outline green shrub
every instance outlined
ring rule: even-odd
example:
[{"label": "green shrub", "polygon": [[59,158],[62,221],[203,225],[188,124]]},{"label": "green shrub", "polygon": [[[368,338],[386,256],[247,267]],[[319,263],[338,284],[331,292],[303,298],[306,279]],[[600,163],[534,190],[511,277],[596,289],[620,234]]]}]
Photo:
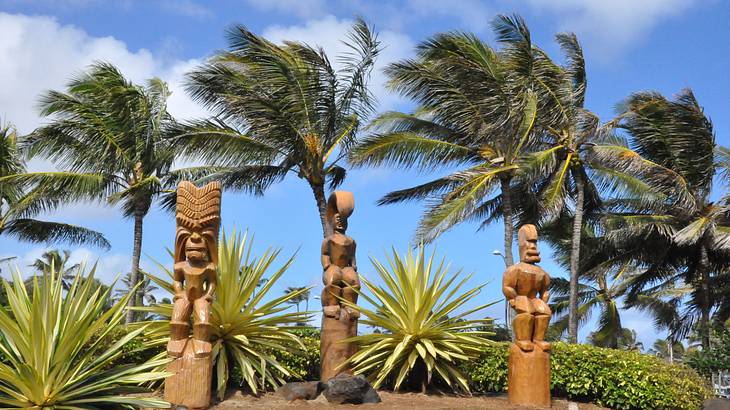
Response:
[{"label": "green shrub", "polygon": [[722,370],[726,371],[730,370],[730,330],[725,329],[721,329],[716,331],[713,337],[710,349],[704,350],[696,350],[686,353],[684,359],[685,363],[702,375],[709,379],[712,373]]},{"label": "green shrub", "polygon": [[[671,365],[655,357],[634,352],[600,348],[587,345],[573,345],[561,343],[554,343],[551,359],[551,388],[554,396],[566,397],[577,400],[587,401],[617,409],[698,409],[711,393],[704,379],[688,367],[681,365]],[[507,386],[507,377],[508,343],[502,343],[488,347],[480,359],[468,365],[466,371],[471,377],[473,390],[485,392],[489,391],[504,392]]]},{"label": "green shrub", "polygon": [[481,329],[490,324],[492,319],[469,319],[491,304],[487,304],[467,309],[463,307],[479,294],[483,285],[475,287],[464,287],[471,276],[461,277],[459,272],[451,273],[444,259],[437,261],[434,253],[427,257],[425,248],[422,244],[414,254],[411,249],[402,257],[393,248],[392,255],[387,255],[388,267],[372,257],[371,261],[383,285],[377,285],[364,276],[360,278],[364,289],[356,292],[375,309],[370,309],[344,301],[347,305],[360,311],[363,316],[360,320],[361,325],[382,329],[383,333],[372,333],[354,337],[350,340],[359,346],[359,350],[347,361],[354,373],[367,375],[376,389],[392,380],[394,388],[398,389],[405,380],[413,377],[420,379],[422,392],[426,390],[432,379],[440,379],[453,389],[469,390],[468,381],[458,368],[458,363],[477,358],[481,353],[484,346],[493,343],[485,338],[489,333]]},{"label": "green shrub", "polygon": [[[268,249],[259,258],[252,254],[252,241],[247,240],[247,235],[241,236],[234,231],[230,236],[223,235],[219,248],[217,290],[212,306],[211,323],[211,334],[216,392],[218,398],[222,400],[230,376],[239,376],[254,394],[268,386],[275,388],[284,383],[286,378],[291,376],[290,372],[277,361],[272,352],[288,351],[296,355],[302,348],[302,341],[293,333],[301,327],[292,324],[309,321],[309,312],[291,312],[286,306],[309,288],[270,298],[268,293],[292,263],[293,257],[277,268],[275,263],[280,251]],[[157,357],[166,358],[164,347],[170,338],[169,321],[173,307],[168,303],[159,303],[149,307],[139,307],[135,309],[152,315],[156,319],[148,322],[138,322],[134,326],[145,326],[144,336],[150,348],[157,346],[163,347]],[[160,288],[174,294],[172,283],[173,274],[169,266],[158,264],[164,273],[163,277],[146,274]],[[262,287],[258,287],[261,281],[271,270],[275,270]]]},{"label": "green shrub", "polygon": [[93,267],[85,277],[83,265],[76,272],[72,283],[66,291],[62,285],[61,276],[54,267],[42,277],[34,277],[29,294],[18,271],[13,272],[13,283],[2,282],[9,300],[9,310],[0,310],[0,351],[4,357],[0,365],[0,408],[70,409],[85,409],[146,407],[169,408],[169,403],[153,397],[135,397],[134,393],[146,392],[139,384],[162,379],[169,374],[152,370],[165,364],[164,360],[148,360],[121,365],[116,361],[125,354],[123,347],[142,333],[143,328],[127,333],[110,343],[107,338],[118,328],[125,316],[125,308],[131,293],[126,295],[106,310],[111,288],[104,289],[95,285]]},{"label": "green shrub", "polygon": [[[289,374],[280,374],[278,375],[286,381],[308,381],[319,380],[320,370],[320,334],[319,329],[313,328],[304,328],[291,331],[298,336],[305,347],[299,352],[294,352],[278,349],[266,349],[266,352],[275,358],[278,363],[289,370]],[[239,386],[244,386],[245,382],[243,381],[241,372],[239,366],[233,366],[231,369],[230,379],[233,384]]]}]

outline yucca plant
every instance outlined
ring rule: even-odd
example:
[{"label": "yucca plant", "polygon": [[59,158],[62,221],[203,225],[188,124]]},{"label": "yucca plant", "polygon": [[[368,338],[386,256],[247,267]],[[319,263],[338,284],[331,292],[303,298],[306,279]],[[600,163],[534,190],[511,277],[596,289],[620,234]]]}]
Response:
[{"label": "yucca plant", "polygon": [[460,272],[450,273],[444,259],[436,264],[434,252],[426,259],[425,249],[421,245],[415,255],[411,250],[402,258],[394,249],[392,256],[388,256],[388,268],[374,258],[370,258],[384,285],[378,286],[364,277],[360,278],[365,290],[357,292],[375,309],[356,306],[365,317],[359,322],[364,325],[382,329],[384,332],[358,336],[350,339],[361,347],[348,361],[356,374],[368,374],[376,389],[391,376],[396,375],[393,388],[398,389],[408,375],[413,372],[417,364],[424,369],[421,379],[421,389],[425,391],[435,371],[449,386],[454,387],[454,382],[465,391],[469,390],[467,380],[458,369],[457,361],[475,358],[480,354],[484,345],[490,342],[483,337],[490,333],[478,330],[491,323],[491,319],[468,319],[468,317],[481,311],[493,303],[482,305],[456,313],[462,307],[478,295],[484,284],[459,293],[472,275],[467,276],[459,280]]},{"label": "yucca plant", "polygon": [[[247,241],[247,234],[239,235],[234,231],[228,239],[224,233],[219,250],[218,285],[214,301],[212,305],[211,326],[212,355],[215,368],[218,399],[223,398],[229,377],[229,363],[235,363],[241,370],[243,379],[255,395],[260,388],[276,387],[284,383],[284,377],[291,376],[291,372],[269,353],[275,350],[296,353],[304,349],[303,341],[292,331],[301,328],[295,323],[306,323],[310,318],[309,312],[289,312],[291,301],[310,289],[306,288],[274,298],[266,296],[293,261],[293,255],[265,281],[261,281],[272,266],[281,251],[269,249],[257,258],[251,255],[253,241]],[[164,346],[169,339],[169,321],[172,311],[172,304],[155,304],[149,307],[139,307],[134,309],[151,313],[160,320],[139,323],[133,326],[149,326],[145,336],[151,341],[147,346]],[[147,274],[160,288],[173,294],[171,263],[167,266],[157,263],[164,273],[163,278]],[[157,358],[165,357],[166,353],[161,352]]]},{"label": "yucca plant", "polygon": [[107,348],[102,348],[104,339],[121,324],[125,316],[125,307],[131,292],[106,311],[106,303],[110,297],[111,287],[98,287],[94,278],[95,266],[84,277],[84,266],[79,267],[68,290],[64,292],[62,277],[52,264],[50,271],[33,279],[32,292],[28,292],[19,271],[14,271],[12,283],[2,281],[8,301],[7,309],[0,309],[0,353],[3,359],[0,363],[0,408],[71,409],[127,408],[141,407],[170,408],[165,401],[149,397],[135,397],[128,394],[146,391],[140,384],[166,377],[168,373],[155,370],[164,364],[165,359],[116,366],[112,363],[123,353],[122,347],[145,330],[143,326],[126,334]]}]

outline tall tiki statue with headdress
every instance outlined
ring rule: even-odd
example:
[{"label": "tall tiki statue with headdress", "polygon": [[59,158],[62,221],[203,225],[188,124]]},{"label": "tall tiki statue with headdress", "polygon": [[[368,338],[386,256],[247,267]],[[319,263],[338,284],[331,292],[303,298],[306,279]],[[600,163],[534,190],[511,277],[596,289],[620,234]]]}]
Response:
[{"label": "tall tiki statue with headdress", "polygon": [[357,335],[357,320],[360,315],[358,310],[341,302],[346,301],[354,305],[357,301],[360,283],[357,271],[356,255],[356,242],[346,232],[348,225],[348,218],[354,210],[354,198],[352,192],[336,191],[330,195],[327,204],[326,220],[334,232],[322,241],[321,256],[324,288],[321,297],[323,312],[321,340],[321,379],[325,381],[341,372],[349,372],[341,366],[355,351],[355,346],[350,343],[342,343],[343,339]]},{"label": "tall tiki statue with headdress", "polygon": [[200,188],[187,181],[180,183],[177,191],[176,230],[174,258],[174,299],[173,312],[170,324],[171,336],[167,348],[168,354],[174,358],[182,355],[189,338],[189,324],[192,313],[193,324],[192,340],[195,357],[207,357],[211,354],[210,333],[210,316],[211,306],[217,282],[218,238],[220,224],[221,192],[220,182],[212,182]]},{"label": "tall tiki statue with headdress", "polygon": [[[174,296],[173,309],[170,325],[170,340],[167,346],[168,355],[174,359],[167,366],[166,370],[172,374],[165,381],[164,398],[175,407],[180,406],[191,410],[208,408],[210,402],[212,375],[212,364],[210,334],[210,321],[211,307],[217,283],[218,239],[220,225],[221,193],[220,183],[212,182],[200,188],[187,181],[179,183],[177,192],[176,229],[174,257]],[[192,319],[192,336],[190,336],[191,315]]]}]

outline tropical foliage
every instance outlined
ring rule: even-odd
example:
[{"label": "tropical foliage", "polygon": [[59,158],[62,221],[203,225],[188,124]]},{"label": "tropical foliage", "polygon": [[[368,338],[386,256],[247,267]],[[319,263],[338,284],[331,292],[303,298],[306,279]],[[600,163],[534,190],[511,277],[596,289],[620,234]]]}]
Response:
[{"label": "tropical foliage", "polygon": [[467,378],[458,370],[458,362],[476,357],[489,341],[483,337],[489,333],[473,329],[488,325],[492,319],[469,319],[491,304],[465,308],[480,292],[483,286],[462,290],[472,275],[461,278],[459,272],[451,273],[444,260],[436,261],[434,252],[428,258],[422,245],[415,254],[410,250],[402,257],[394,250],[388,258],[387,267],[372,257],[372,262],[384,286],[379,286],[364,277],[360,277],[365,290],[357,292],[374,308],[370,309],[343,301],[361,311],[366,317],[359,321],[363,325],[381,328],[382,332],[354,337],[352,341],[361,347],[349,360],[356,374],[367,373],[371,378],[376,388],[384,383],[388,377],[394,377],[393,385],[396,390],[416,368],[422,369],[419,376],[423,392],[435,374],[450,386],[469,390]]},{"label": "tropical foliage", "polygon": [[[592,402],[614,409],[697,409],[702,407],[703,401],[713,395],[706,382],[689,368],[681,365],[671,365],[660,359],[636,352],[599,348],[588,345],[558,343],[552,343],[551,360],[551,390],[553,394],[575,400]],[[465,372],[469,375],[473,390],[487,392],[506,392],[509,348],[508,343],[496,343],[486,347],[480,359],[465,363]]]},{"label": "tropical foliage", "polygon": [[[96,63],[86,72],[69,82],[67,92],[49,91],[40,98],[41,114],[49,118],[49,123],[37,129],[24,140],[23,146],[30,156],[40,156],[52,161],[62,171],[56,172],[35,172],[18,175],[15,181],[36,184],[43,189],[44,204],[68,203],[75,201],[103,201],[110,205],[120,205],[124,216],[134,220],[134,242],[132,254],[132,284],[142,279],[138,271],[142,242],[143,220],[156,198],[173,187],[181,177],[189,176],[189,170],[171,171],[175,155],[175,145],[167,136],[175,121],[167,110],[167,102],[170,92],[165,83],[158,79],[150,79],[144,87],[131,83],[115,66],[105,63]],[[139,294],[130,299],[130,306],[141,303]],[[132,320],[131,309],[126,321]]]},{"label": "tropical foliage", "polygon": [[390,193],[380,200],[381,204],[427,198],[430,204],[416,232],[417,240],[430,240],[461,221],[478,221],[484,226],[501,217],[504,221],[505,261],[512,265],[513,215],[517,213],[521,222],[549,223],[572,209],[573,219],[568,331],[572,341],[577,339],[576,311],[579,252],[584,210],[597,209],[601,201],[598,189],[590,179],[593,174],[614,176],[614,180],[602,183],[609,192],[630,189],[645,196],[653,193],[646,181],[670,178],[672,174],[637,155],[612,135],[613,123],[602,125],[598,117],[583,107],[587,82],[582,49],[575,35],[568,33],[555,36],[569,64],[562,66],[552,61],[545,51],[534,45],[527,24],[518,16],[498,16],[493,23],[495,35],[502,48],[495,51],[473,34],[459,33],[440,34],[420,44],[417,58],[393,64],[388,67],[391,88],[405,96],[415,99],[420,106],[415,114],[385,113],[372,124],[375,134],[365,140],[353,151],[352,160],[355,164],[376,165],[387,164],[431,170],[446,167],[458,169],[447,176],[414,187]]},{"label": "tropical foliage", "polygon": [[[660,94],[649,92],[632,95],[626,102],[620,125],[631,135],[631,143],[641,156],[672,171],[679,177],[656,184],[663,194],[652,201],[644,201],[629,197],[619,199],[612,204],[607,218],[612,236],[625,252],[624,258],[631,258],[645,267],[632,288],[632,294],[638,294],[648,288],[667,282],[691,285],[693,289],[681,319],[683,325],[674,331],[677,337],[686,336],[694,325],[699,325],[703,347],[709,348],[711,312],[728,297],[718,292],[728,280],[728,269],[730,262],[730,204],[726,199],[712,202],[713,178],[717,175],[728,175],[727,150],[716,145],[712,126],[690,89],[686,90],[670,101]],[[721,322],[728,318],[716,317]]]},{"label": "tropical foliage", "polygon": [[12,125],[0,123],[0,235],[12,237],[19,240],[34,243],[44,243],[64,242],[70,244],[87,244],[109,249],[110,245],[103,235],[93,230],[65,223],[44,221],[35,219],[40,213],[53,207],[54,203],[48,203],[48,192],[42,189],[39,185],[26,183],[15,179],[18,174],[26,173],[25,155],[19,143],[17,132]]},{"label": "tropical foliage", "polygon": [[96,409],[106,407],[169,407],[168,403],[152,397],[137,397],[133,394],[146,391],[139,384],[167,377],[167,373],[154,370],[165,364],[166,359],[110,366],[123,353],[122,346],[145,331],[144,327],[128,333],[109,346],[104,346],[101,341],[119,326],[123,319],[128,295],[110,308],[104,309],[112,289],[95,286],[95,266],[85,276],[83,266],[78,269],[69,289],[64,291],[60,274],[52,271],[34,279],[31,293],[27,292],[19,271],[13,272],[13,284],[2,281],[8,301],[7,310],[0,309],[0,349],[3,359],[0,363],[0,405],[9,408],[42,408]]},{"label": "tropical foliage", "polygon": [[337,64],[333,65],[323,49],[288,40],[282,45],[274,44],[238,24],[227,32],[229,49],[216,54],[206,63],[189,74],[187,89],[193,98],[214,112],[215,119],[193,122],[183,129],[177,143],[185,143],[187,155],[207,163],[200,171],[211,174],[207,178],[220,180],[225,188],[260,194],[273,183],[280,181],[290,173],[306,181],[313,192],[325,236],[327,234],[325,184],[332,190],[345,180],[346,169],[341,165],[363,122],[374,109],[374,100],[367,86],[370,73],[380,51],[379,40],[364,21],[356,20],[345,43],[349,51],[338,56]]},{"label": "tropical foliage", "polygon": [[[289,312],[287,304],[309,288],[305,288],[277,297],[271,297],[268,293],[292,263],[293,257],[279,267],[274,267],[274,263],[281,251],[268,249],[259,257],[252,256],[253,241],[247,241],[247,235],[241,236],[234,231],[228,238],[224,233],[219,249],[218,288],[212,307],[211,330],[212,353],[216,377],[217,395],[221,400],[229,383],[230,368],[234,366],[239,370],[242,381],[255,393],[270,386],[277,387],[293,374],[278,362],[271,351],[300,352],[304,346],[294,331],[300,328],[295,323],[307,322],[310,318],[307,312]],[[152,313],[158,319],[134,324],[145,329],[145,337],[150,341],[147,346],[165,346],[169,338],[169,319],[172,313],[172,305],[159,303],[149,307],[139,307],[134,310]],[[165,276],[159,277],[148,274],[149,278],[163,289],[174,295],[172,284],[173,274],[166,265],[158,264]],[[266,274],[269,280],[257,290],[257,286]],[[167,356],[164,351],[159,357]]]}]

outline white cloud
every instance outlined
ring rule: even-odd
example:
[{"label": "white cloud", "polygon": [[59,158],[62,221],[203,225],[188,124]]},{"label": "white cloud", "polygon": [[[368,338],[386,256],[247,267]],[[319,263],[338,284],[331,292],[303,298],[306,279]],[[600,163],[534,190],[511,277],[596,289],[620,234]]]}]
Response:
[{"label": "white cloud", "polygon": [[[122,73],[134,82],[141,83],[154,76],[159,77],[168,82],[172,94],[168,102],[170,112],[179,119],[205,116],[207,112],[189,98],[183,88],[184,74],[201,62],[195,59],[184,61],[161,57],[147,49],[129,50],[125,43],[112,37],[93,37],[75,26],[59,24],[54,18],[42,16],[29,16],[0,13],[0,27],[4,28],[0,40],[0,119],[15,124],[20,133],[27,133],[43,123],[38,114],[37,105],[39,96],[49,89],[63,90],[68,81],[95,61],[108,61],[118,66]],[[118,214],[118,210],[105,206],[90,204],[82,206],[64,207],[53,214],[53,219],[83,216],[87,218],[102,219]],[[42,160],[34,160],[28,165],[31,171],[53,170],[52,163]]]},{"label": "white cloud", "polygon": [[[302,25],[284,26],[269,26],[263,32],[263,36],[272,41],[279,42],[286,40],[295,40],[315,46],[320,46],[324,49],[335,66],[338,64],[336,56],[349,51],[342,41],[346,38],[347,33],[353,24],[353,20],[339,19],[333,16],[327,16],[321,19],[311,20]],[[387,64],[404,58],[411,54],[413,49],[413,42],[409,37],[401,33],[386,30],[378,32],[378,37],[381,41],[382,49],[372,73],[371,82],[371,90],[379,100],[379,111],[393,109],[401,101],[400,97],[387,91],[385,87],[386,78],[382,70]]]},{"label": "white cloud", "polygon": [[170,109],[175,115],[190,116],[204,115],[203,111],[185,96],[181,83],[184,71],[197,64],[197,60],[181,61],[160,59],[148,49],[129,50],[124,42],[112,37],[93,37],[75,26],[59,24],[54,18],[43,16],[29,16],[0,13],[0,25],[3,29],[3,34],[0,38],[0,89],[0,118],[15,124],[21,133],[30,132],[41,123],[37,108],[38,97],[45,91],[52,89],[63,89],[69,80],[95,61],[107,61],[116,65],[132,81],[141,82],[156,75],[169,82],[174,94],[170,102]]},{"label": "white cloud", "polygon": [[530,0],[530,5],[537,10],[544,10],[554,13],[562,30],[574,31],[587,41],[593,43],[599,48],[595,54],[597,58],[609,59],[619,52],[631,46],[631,44],[638,41],[663,20],[670,17],[678,15],[694,4],[695,0],[614,0],[610,1],[602,0],[553,0],[549,1],[535,0]]}]

